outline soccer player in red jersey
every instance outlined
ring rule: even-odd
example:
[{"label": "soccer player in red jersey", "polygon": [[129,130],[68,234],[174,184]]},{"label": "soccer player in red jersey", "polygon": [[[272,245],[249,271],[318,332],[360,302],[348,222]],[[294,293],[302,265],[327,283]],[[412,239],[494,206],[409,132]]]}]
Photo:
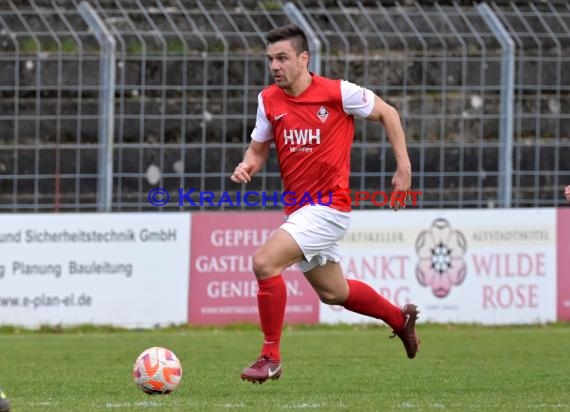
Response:
[{"label": "soccer player in red jersey", "polygon": [[298,26],[288,25],[271,31],[266,35],[269,67],[276,83],[261,91],[258,97],[256,125],[251,135],[252,139],[242,162],[238,164],[230,178],[237,183],[247,183],[264,167],[272,141],[276,147],[285,193],[308,194],[313,200],[321,196],[321,201],[314,205],[295,201],[286,202],[285,211],[287,219],[253,255],[253,267],[259,286],[257,298],[261,327],[264,334],[264,341],[259,358],[241,373],[242,379],[261,383],[268,379],[279,379],[283,370],[280,354],[280,342],[285,310],[287,291],[281,272],[296,262],[322,302],[332,305],[340,305],[349,310],[381,320],[388,324],[402,341],[408,357],[414,359],[420,343],[415,330],[418,311],[416,305],[408,304],[401,308],[392,304],[364,282],[344,277],[341,269],[338,242],[349,227],[351,205],[349,195],[350,151],[354,136],[354,116],[382,122],[396,158],[397,166],[392,182],[395,191],[408,192],[411,187],[411,166],[403,130],[398,112],[371,91],[344,80],[334,80],[311,73],[308,68],[309,56],[307,37]]}]

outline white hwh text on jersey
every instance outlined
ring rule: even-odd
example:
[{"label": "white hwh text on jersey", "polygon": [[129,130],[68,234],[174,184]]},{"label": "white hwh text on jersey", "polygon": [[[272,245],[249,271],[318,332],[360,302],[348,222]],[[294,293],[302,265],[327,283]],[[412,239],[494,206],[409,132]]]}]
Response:
[{"label": "white hwh text on jersey", "polygon": [[285,144],[299,145],[314,144],[320,144],[320,129],[292,129],[290,130],[284,129],[283,135]]}]

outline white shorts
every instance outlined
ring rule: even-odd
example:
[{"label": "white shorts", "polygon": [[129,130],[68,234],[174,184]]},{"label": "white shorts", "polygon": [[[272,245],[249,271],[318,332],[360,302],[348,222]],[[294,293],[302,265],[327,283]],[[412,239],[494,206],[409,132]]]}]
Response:
[{"label": "white shorts", "polygon": [[297,210],[287,217],[287,220],[280,227],[288,232],[295,240],[301,249],[304,255],[304,259],[298,263],[299,269],[304,273],[312,269],[318,265],[323,265],[328,261],[339,262],[341,257],[340,249],[337,242],[344,236],[349,227],[351,218],[349,212],[342,212],[326,206],[320,205],[307,205]]}]

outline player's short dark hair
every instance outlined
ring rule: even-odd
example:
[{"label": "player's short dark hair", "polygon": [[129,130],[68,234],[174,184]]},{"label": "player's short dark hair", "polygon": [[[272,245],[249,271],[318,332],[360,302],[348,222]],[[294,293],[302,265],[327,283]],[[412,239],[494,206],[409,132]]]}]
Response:
[{"label": "player's short dark hair", "polygon": [[298,54],[299,54],[305,51],[309,52],[308,40],[303,30],[294,24],[290,24],[285,26],[274,29],[268,32],[266,36],[266,40],[268,44],[275,43],[284,40],[293,40],[293,46]]}]

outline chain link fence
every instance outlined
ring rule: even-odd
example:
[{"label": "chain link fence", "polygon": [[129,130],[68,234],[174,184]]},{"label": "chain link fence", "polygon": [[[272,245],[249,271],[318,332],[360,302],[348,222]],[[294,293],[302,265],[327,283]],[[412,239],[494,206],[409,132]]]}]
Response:
[{"label": "chain link fence", "polygon": [[[264,33],[294,20],[291,10],[296,10],[321,45],[320,50],[311,50],[322,75],[350,80],[372,89],[399,110],[407,135],[414,173],[413,188],[421,191],[420,208],[547,207],[563,205],[562,188],[570,182],[570,6],[565,2],[494,2],[471,5],[455,2],[440,3],[352,1],[280,1],[92,0],[87,2],[55,0],[8,0],[0,3],[0,125],[0,211],[13,212],[91,211],[96,210],[129,211],[158,210],[148,202],[148,192],[160,186],[170,193],[170,202],[159,210],[233,209],[226,202],[219,207],[179,205],[179,189],[234,194],[244,188],[229,181],[229,175],[247,147],[255,119],[258,92],[271,82],[265,55]],[[389,191],[395,163],[381,125],[358,120],[352,158],[352,190]],[[267,166],[246,189],[258,191],[281,191],[276,155],[272,150]],[[104,205],[102,189],[108,190],[108,207]],[[374,206],[363,201],[362,209]],[[494,29],[489,18],[499,23]]]}]

